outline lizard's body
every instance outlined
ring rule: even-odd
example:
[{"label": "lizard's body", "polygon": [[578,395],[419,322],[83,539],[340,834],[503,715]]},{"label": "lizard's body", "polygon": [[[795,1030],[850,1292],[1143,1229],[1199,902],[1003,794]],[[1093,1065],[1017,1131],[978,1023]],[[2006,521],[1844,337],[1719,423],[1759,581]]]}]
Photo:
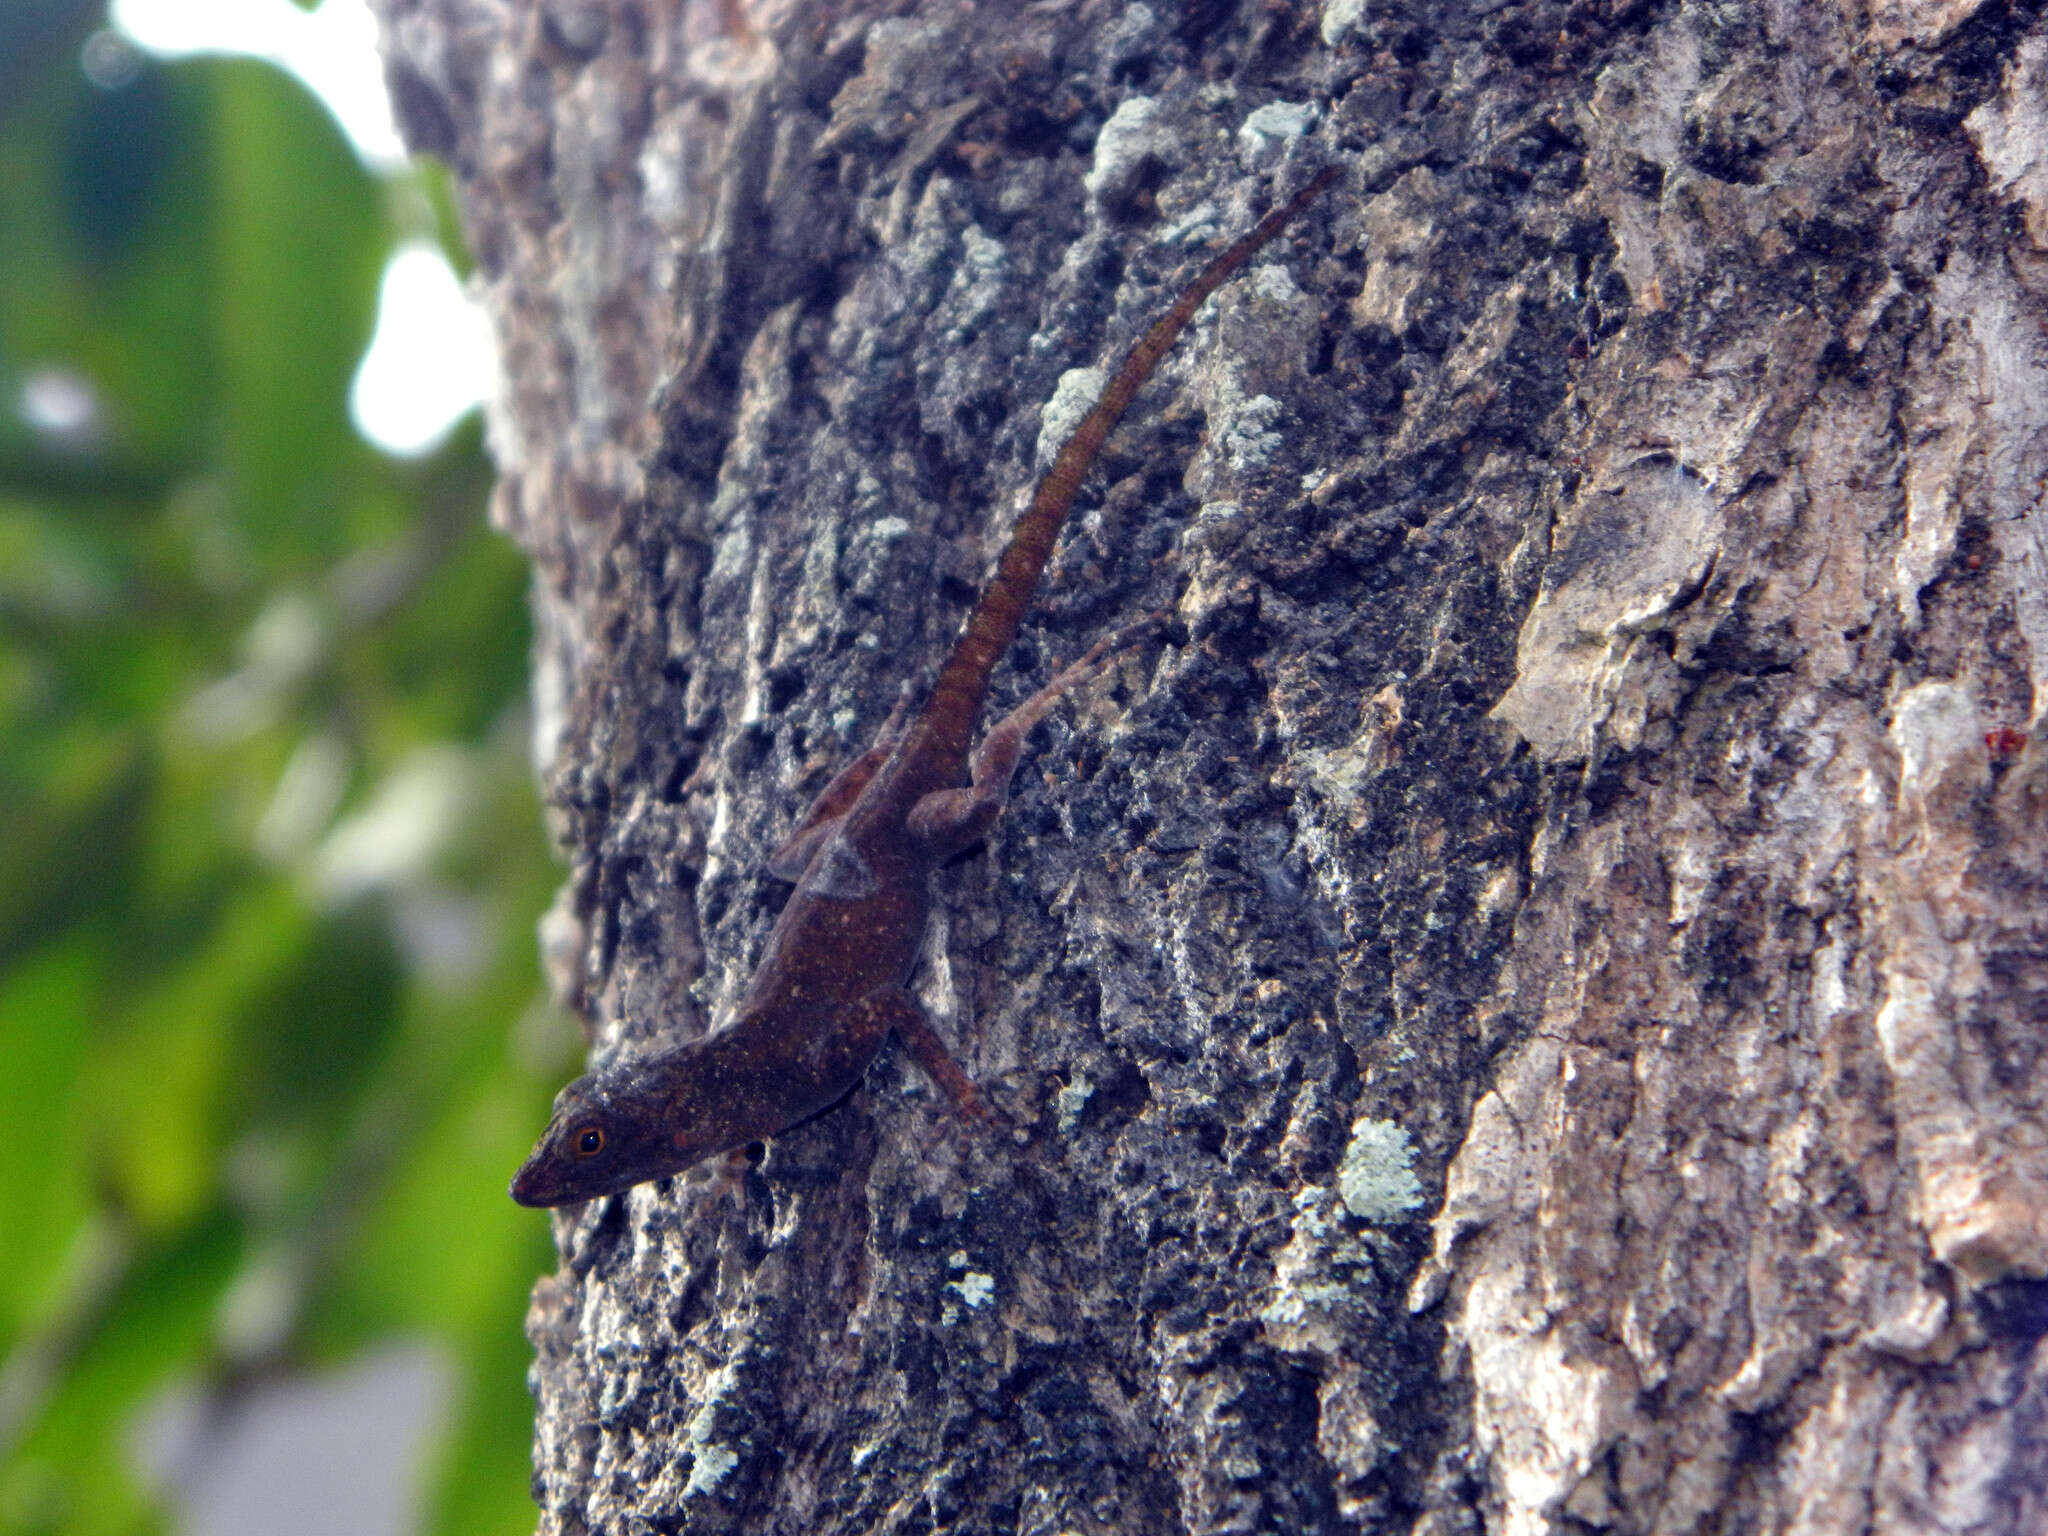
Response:
[{"label": "lizard's body", "polygon": [[787,1128],[830,1105],[854,1086],[892,1028],[964,1114],[991,1115],[905,988],[922,943],[931,871],[982,836],[1000,813],[1025,736],[1065,690],[1084,680],[1140,626],[1108,637],[997,725],[970,758],[972,737],[994,667],[1012,643],[1067,512],[1110,430],[1199,306],[1336,176],[1328,169],[1203,268],[1141,337],[1046,473],[922,710],[897,737],[890,734],[828,785],[770,868],[797,881],[729,1025],[709,1036],[578,1079],[562,1091],[547,1130],[511,1185],[514,1199],[528,1205],[558,1205],[614,1193]]}]

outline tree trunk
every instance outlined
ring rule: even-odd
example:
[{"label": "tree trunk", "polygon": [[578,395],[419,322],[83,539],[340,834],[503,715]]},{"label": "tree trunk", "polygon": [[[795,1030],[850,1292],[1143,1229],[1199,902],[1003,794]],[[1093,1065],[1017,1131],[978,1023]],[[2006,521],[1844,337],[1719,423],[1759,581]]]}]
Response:
[{"label": "tree trunk", "polygon": [[1220,0],[838,5],[816,0],[382,0],[392,86],[413,145],[450,161],[505,354],[496,517],[536,562],[538,749],[572,873],[544,935],[559,986],[605,1059],[704,1030],[739,990],[784,894],[761,864],[819,786],[945,651],[1054,435],[1041,424],[1068,370],[1107,364],[1206,253],[1327,162],[1342,180],[1192,327],[1112,442],[991,704],[1006,706],[1111,627],[1163,606],[1176,624],[1040,726],[1009,812],[981,851],[943,871],[917,990],[1027,1140],[976,1139],[892,1046],[845,1104],[751,1152],[743,1177],[714,1166],[557,1215],[562,1267],[534,1293],[541,1528],[566,1532],[2019,1532],[2048,1530],[2048,855],[2041,714],[2048,628],[2041,501],[2048,463],[2048,28],[2030,7],[1948,0],[1789,4]]}]

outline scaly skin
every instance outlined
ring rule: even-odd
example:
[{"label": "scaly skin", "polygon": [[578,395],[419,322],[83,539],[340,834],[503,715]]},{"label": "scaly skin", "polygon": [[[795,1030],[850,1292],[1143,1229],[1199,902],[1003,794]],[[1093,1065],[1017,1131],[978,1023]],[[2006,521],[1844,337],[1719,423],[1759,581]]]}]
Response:
[{"label": "scaly skin", "polygon": [[1025,735],[1064,691],[1085,680],[1142,625],[1109,637],[991,730],[970,764],[969,747],[995,664],[1012,644],[1078,489],[1124,410],[1202,303],[1335,179],[1332,167],[1207,264],[1136,343],[1042,480],[924,706],[900,737],[860,759],[825,789],[786,850],[803,857],[795,889],[775,924],[753,978],[727,1026],[701,1039],[580,1078],[560,1092],[549,1126],[510,1186],[515,1201],[547,1207],[587,1200],[681,1171],[701,1159],[775,1134],[831,1105],[854,1087],[892,1028],[965,1116],[983,1120],[993,1115],[904,987],[922,943],[931,871],[986,832],[1002,809]]}]

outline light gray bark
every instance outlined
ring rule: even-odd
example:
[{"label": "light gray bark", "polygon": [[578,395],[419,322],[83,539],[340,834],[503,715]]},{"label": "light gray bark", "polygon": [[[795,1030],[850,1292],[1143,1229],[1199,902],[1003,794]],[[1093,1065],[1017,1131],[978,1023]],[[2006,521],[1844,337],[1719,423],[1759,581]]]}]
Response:
[{"label": "light gray bark", "polygon": [[1338,188],[1197,323],[1120,433],[1053,569],[999,705],[1119,622],[1164,604],[1181,626],[1041,726],[1009,815],[982,853],[947,870],[918,988],[1029,1144],[971,1144],[894,1050],[845,1105],[770,1144],[735,1188],[706,1170],[559,1218],[562,1269],[536,1288],[537,1491],[549,1532],[2024,1531],[2048,1529],[2048,979],[2043,491],[2048,469],[2048,29],[2032,10],[1985,3],[1243,3],[840,6],[797,0],[380,0],[395,94],[413,142],[452,163],[506,358],[496,518],[535,559],[542,759],[573,874],[548,930],[550,962],[607,1056],[706,1027],[741,984],[781,898],[763,856],[951,636],[1035,471],[1044,408],[1069,370],[1107,363],[1206,250],[1324,162],[1346,167]]}]

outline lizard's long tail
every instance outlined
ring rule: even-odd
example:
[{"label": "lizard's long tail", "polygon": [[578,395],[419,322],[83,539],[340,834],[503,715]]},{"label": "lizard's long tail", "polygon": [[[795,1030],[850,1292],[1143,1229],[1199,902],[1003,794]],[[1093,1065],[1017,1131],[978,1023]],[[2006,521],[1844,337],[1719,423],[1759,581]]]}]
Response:
[{"label": "lizard's long tail", "polygon": [[1339,169],[1330,166],[1206,265],[1138,339],[1038,485],[1030,507],[1019,520],[994,574],[941,672],[917,728],[935,737],[924,744],[934,756],[964,759],[992,670],[1013,642],[1064,521],[1108,434],[1191,318],[1212,293],[1336,179]]}]

